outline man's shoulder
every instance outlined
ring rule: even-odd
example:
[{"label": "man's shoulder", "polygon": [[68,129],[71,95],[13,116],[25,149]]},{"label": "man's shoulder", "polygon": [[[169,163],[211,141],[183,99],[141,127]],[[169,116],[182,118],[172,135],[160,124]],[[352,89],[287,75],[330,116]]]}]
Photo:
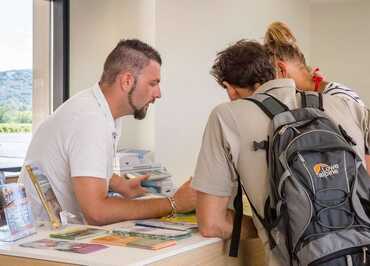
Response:
[{"label": "man's shoulder", "polygon": [[60,106],[55,112],[55,116],[60,117],[67,118],[73,120],[90,119],[94,117],[96,120],[103,119],[103,117],[98,105],[95,99],[91,89],[86,90],[82,91],[77,94],[73,96]]}]

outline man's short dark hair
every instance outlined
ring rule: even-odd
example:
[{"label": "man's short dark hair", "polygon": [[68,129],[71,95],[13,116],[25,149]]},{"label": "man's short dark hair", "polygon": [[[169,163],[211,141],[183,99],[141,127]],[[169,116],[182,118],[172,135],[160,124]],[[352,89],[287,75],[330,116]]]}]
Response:
[{"label": "man's short dark hair", "polygon": [[130,39],[124,40],[124,39],[119,41],[117,45],[111,52],[108,56],[104,64],[104,67],[100,82],[102,83],[111,84],[116,80],[117,75],[123,71],[131,71],[136,78],[143,68],[149,64],[150,60],[154,60],[161,65],[162,61],[159,53],[153,48],[147,44],[139,40],[135,39]]},{"label": "man's short dark hair", "polygon": [[275,78],[276,74],[274,66],[270,62],[268,54],[262,45],[255,41],[240,40],[226,49],[218,53],[211,71],[211,75],[214,76],[219,84],[224,87],[223,82],[225,81],[232,85],[242,88],[254,89],[254,85],[258,83],[262,85],[264,83]]}]

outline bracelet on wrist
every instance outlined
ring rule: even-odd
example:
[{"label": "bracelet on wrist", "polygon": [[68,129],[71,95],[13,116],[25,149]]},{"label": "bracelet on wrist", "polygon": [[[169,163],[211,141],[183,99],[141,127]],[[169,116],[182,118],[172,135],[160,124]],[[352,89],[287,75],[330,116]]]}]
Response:
[{"label": "bracelet on wrist", "polygon": [[177,212],[176,207],[176,203],[174,197],[170,196],[166,198],[169,200],[171,207],[171,213],[167,216],[169,217],[173,217],[175,216]]}]

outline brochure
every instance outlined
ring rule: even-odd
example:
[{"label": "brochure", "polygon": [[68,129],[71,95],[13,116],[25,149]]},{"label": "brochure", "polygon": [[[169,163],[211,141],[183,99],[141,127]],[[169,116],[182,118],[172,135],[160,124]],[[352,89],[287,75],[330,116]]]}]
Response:
[{"label": "brochure", "polygon": [[67,228],[63,230],[52,232],[54,233],[52,233],[48,235],[52,238],[56,238],[72,240],[77,240],[96,236],[109,233],[109,231],[102,229],[90,227],[73,227],[71,228]]},{"label": "brochure", "polygon": [[195,224],[195,225],[197,224],[197,220],[196,216],[194,212],[190,213],[182,214],[178,213],[173,217],[163,217],[159,219],[162,221],[178,224]]},{"label": "brochure", "polygon": [[176,241],[172,240],[150,239],[146,238],[126,236],[114,235],[109,235],[107,236],[99,237],[92,240],[91,241],[92,243],[96,243],[106,245],[120,246],[124,246],[140,248],[154,250],[156,250],[175,245]]},{"label": "brochure", "polygon": [[161,228],[173,230],[185,231],[190,230],[194,230],[198,228],[197,224],[188,223],[184,222],[175,222],[177,223],[171,222],[163,221],[160,219],[147,219],[145,220],[139,220],[135,221],[135,224],[140,226],[144,226],[157,228]]},{"label": "brochure", "polygon": [[49,217],[51,224],[53,228],[59,228],[61,225],[60,217],[60,213],[62,210],[60,205],[51,186],[47,176],[42,172],[41,168],[35,164],[26,164],[25,167],[28,173],[29,178],[30,178],[45,209]]},{"label": "brochure", "polygon": [[96,238],[91,240],[92,243],[96,243],[105,245],[122,246],[126,246],[127,244],[128,243],[133,241],[139,239],[138,237],[122,236],[118,235],[106,235],[108,236],[104,236]]},{"label": "brochure", "polygon": [[125,228],[127,227],[117,228],[118,229],[113,229],[113,234],[127,236],[135,236],[139,237],[156,239],[171,240],[176,240],[186,238],[191,236],[191,231],[189,230],[184,231],[172,230],[142,226],[134,225],[136,226]]},{"label": "brochure", "polygon": [[55,250],[60,251],[76,253],[82,254],[86,254],[90,253],[107,248],[106,246],[98,244],[80,243],[73,242],[60,240],[45,239],[41,239],[41,240],[34,241],[21,244],[19,245],[22,247],[41,249]]},{"label": "brochure", "polygon": [[128,248],[129,247],[133,247],[146,249],[153,250],[157,250],[165,248],[171,246],[176,245],[176,241],[172,240],[152,239],[144,238],[140,238],[138,239],[127,243]]},{"label": "brochure", "polygon": [[14,183],[6,184],[0,185],[0,240],[5,241],[13,241],[21,238],[27,236],[36,232],[30,204],[26,196],[25,188],[22,184]]}]

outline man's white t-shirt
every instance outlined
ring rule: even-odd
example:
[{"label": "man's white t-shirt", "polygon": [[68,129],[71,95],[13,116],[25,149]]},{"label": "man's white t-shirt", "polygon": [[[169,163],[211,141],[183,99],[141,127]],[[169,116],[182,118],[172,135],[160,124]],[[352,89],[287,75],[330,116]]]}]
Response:
[{"label": "man's white t-shirt", "polygon": [[[83,216],[72,187],[72,177],[87,176],[106,179],[108,188],[113,169],[113,162],[119,136],[120,122],[113,119],[109,106],[98,84],[91,88],[83,91],[71,98],[58,108],[47,120],[43,122],[34,134],[26,155],[25,163],[34,163],[40,166],[47,177],[63,210],[67,211],[77,216],[77,221],[84,222]],[[18,182],[24,183],[27,194],[30,198],[34,215],[39,219],[47,219],[47,215],[41,204],[36,191],[28,177],[27,173],[23,167]]]}]

